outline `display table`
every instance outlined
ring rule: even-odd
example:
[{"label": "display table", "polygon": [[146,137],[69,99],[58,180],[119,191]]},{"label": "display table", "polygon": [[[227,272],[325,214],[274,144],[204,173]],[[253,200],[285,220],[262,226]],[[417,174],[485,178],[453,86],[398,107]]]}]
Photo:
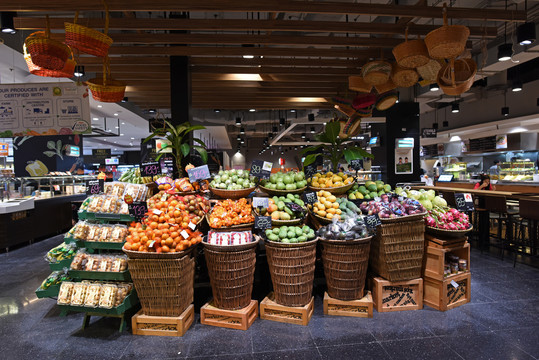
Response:
[{"label": "display table", "polygon": [[[539,183],[535,183],[517,182],[512,183],[510,182],[501,182],[499,181],[493,184],[496,188],[496,192],[521,193],[537,194],[539,197]],[[468,192],[468,190],[473,190],[475,185],[479,180],[472,182],[465,182],[453,181],[449,183],[436,183],[436,187],[447,187],[457,189],[453,191],[461,191],[464,189]]]}]

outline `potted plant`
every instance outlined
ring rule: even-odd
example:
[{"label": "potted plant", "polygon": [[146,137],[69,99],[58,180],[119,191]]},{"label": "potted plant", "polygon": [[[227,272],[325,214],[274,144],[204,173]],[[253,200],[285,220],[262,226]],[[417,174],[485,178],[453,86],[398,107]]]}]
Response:
[{"label": "potted plant", "polygon": [[[200,125],[191,125],[188,121],[174,127],[168,120],[163,120],[164,126],[153,130],[152,134],[144,139],[143,143],[145,143],[156,137],[163,138],[167,140],[169,144],[163,146],[163,149],[169,146],[173,149],[171,153],[175,160],[176,166],[181,176],[183,171],[182,160],[190,153],[192,149],[196,150],[200,155],[204,163],[206,163],[208,159],[207,146],[201,139],[193,138],[191,144],[190,133],[196,130],[206,129],[205,127]],[[166,153],[161,151],[156,158],[157,162]],[[195,142],[199,145],[194,145]]]},{"label": "potted plant", "polygon": [[300,154],[311,153],[305,157],[303,164],[304,167],[313,163],[319,155],[330,160],[332,164],[333,172],[338,172],[339,161],[345,159],[348,163],[352,160],[360,159],[365,157],[374,158],[374,156],[363,149],[352,145],[348,139],[342,139],[339,137],[340,127],[340,123],[336,121],[326,123],[324,132],[316,135],[315,139],[323,144],[321,144],[304,148]]}]

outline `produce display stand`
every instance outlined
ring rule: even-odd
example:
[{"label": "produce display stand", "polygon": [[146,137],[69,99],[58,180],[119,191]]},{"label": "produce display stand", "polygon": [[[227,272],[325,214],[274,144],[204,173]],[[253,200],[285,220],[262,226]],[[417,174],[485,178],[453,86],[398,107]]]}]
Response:
[{"label": "produce display stand", "polygon": [[121,251],[123,247],[124,243],[125,242],[101,242],[83,241],[81,241],[76,243],[79,244],[80,242],[80,247],[83,247],[89,250],[112,250]]},{"label": "produce display stand", "polygon": [[471,298],[471,272],[464,273],[455,275],[442,281],[434,280],[427,278],[424,279],[424,303],[429,306],[441,311],[446,311],[470,302]]},{"label": "produce display stand", "polygon": [[38,298],[56,298],[58,295],[60,287],[60,284],[55,284],[57,285],[52,285],[50,286],[46,289],[36,289],[35,293]]},{"label": "produce display stand", "polygon": [[70,277],[74,279],[85,280],[92,280],[115,281],[131,281],[131,277],[129,271],[127,270],[120,272],[111,272],[91,271],[69,270],[68,273]]},{"label": "produce display stand", "polygon": [[65,269],[63,268],[68,268],[69,270],[72,260],[73,260],[73,256],[72,258],[66,259],[59,262],[53,263],[49,263],[49,268],[53,271],[59,271]]},{"label": "produce display stand", "polygon": [[130,215],[125,214],[103,213],[95,213],[84,211],[80,211],[78,214],[80,220],[95,220],[100,221],[98,220],[109,221],[130,222],[135,221],[135,218]]},{"label": "produce display stand", "polygon": [[419,310],[423,308],[423,279],[420,278],[412,280],[391,282],[379,277],[371,278],[371,286],[374,304],[375,309],[379,312],[388,312],[410,310]]},{"label": "produce display stand", "polygon": [[261,319],[293,324],[307,326],[312,317],[314,309],[314,297],[311,296],[310,302],[303,306],[287,306],[279,304],[275,301],[274,293],[270,293],[260,304],[260,315]]},{"label": "produce display stand", "polygon": [[172,336],[182,337],[190,327],[194,321],[194,305],[190,304],[179,316],[154,316],[144,315],[142,310],[132,317],[132,331],[134,335]]},{"label": "produce display stand", "polygon": [[258,316],[258,301],[254,300],[251,300],[248,306],[238,310],[227,310],[216,307],[213,300],[202,306],[200,310],[200,318],[201,324],[227,328],[241,330],[247,330],[254,322]]},{"label": "produce display stand", "polygon": [[[453,278],[455,276],[468,272],[470,268],[470,244],[466,242],[464,245],[458,247],[446,248],[438,248],[426,246],[425,264],[423,274],[424,278],[441,281]],[[444,270],[446,263],[446,254],[451,253],[458,256],[459,258],[467,261],[467,271],[459,271],[458,274],[453,274],[449,276],[444,276]]]},{"label": "produce display stand", "polygon": [[341,316],[372,318],[373,316],[373,299],[370,291],[369,290],[363,298],[356,300],[344,301],[330,297],[327,292],[324,293],[323,306],[324,315]]}]

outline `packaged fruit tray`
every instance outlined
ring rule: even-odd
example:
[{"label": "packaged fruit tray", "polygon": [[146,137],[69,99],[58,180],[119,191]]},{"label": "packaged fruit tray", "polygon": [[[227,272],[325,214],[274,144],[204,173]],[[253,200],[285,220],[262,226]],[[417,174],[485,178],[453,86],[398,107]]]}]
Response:
[{"label": "packaged fruit tray", "polygon": [[109,220],[125,222],[131,222],[135,221],[135,218],[130,215],[122,214],[97,213],[93,213],[84,211],[78,213],[78,215],[79,219],[84,220]]},{"label": "packaged fruit tray", "polygon": [[121,272],[111,272],[89,271],[73,270],[69,270],[69,276],[74,279],[89,280],[99,280],[122,281],[131,281],[131,277],[128,270]]},{"label": "packaged fruit tray", "polygon": [[43,290],[44,289],[37,288],[39,289],[36,289],[35,293],[38,298],[53,298],[58,296],[59,291],[61,284],[55,284],[57,285],[52,285],[48,288]]},{"label": "packaged fruit tray", "polygon": [[304,192],[307,188],[306,186],[298,189],[290,190],[283,190],[271,189],[264,187],[260,185],[259,188],[261,190],[269,195],[274,196],[285,196],[290,193],[291,194],[300,194]]},{"label": "packaged fruit tray", "polygon": [[65,268],[70,268],[71,263],[73,259],[74,258],[69,258],[71,259],[66,259],[59,262],[53,263],[49,263],[50,270],[57,271],[64,269]]},{"label": "packaged fruit tray", "polygon": [[120,305],[112,309],[98,308],[80,306],[66,305],[58,305],[61,309],[65,311],[82,312],[86,312],[95,314],[114,315],[120,315],[124,313],[128,310],[139,304],[139,299],[135,289],[133,289]]}]

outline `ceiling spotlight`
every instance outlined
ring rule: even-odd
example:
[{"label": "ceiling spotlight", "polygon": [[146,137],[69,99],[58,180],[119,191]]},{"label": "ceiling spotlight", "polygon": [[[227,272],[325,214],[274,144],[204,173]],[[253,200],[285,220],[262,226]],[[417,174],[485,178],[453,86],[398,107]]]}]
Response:
[{"label": "ceiling spotlight", "polygon": [[268,135],[270,139],[273,139],[274,136],[273,133],[270,132]]},{"label": "ceiling spotlight", "polygon": [[124,134],[120,134],[120,136],[124,136]]},{"label": "ceiling spotlight", "polygon": [[84,65],[76,65],[74,71],[73,75],[76,77],[83,77],[85,74],[85,70]]},{"label": "ceiling spotlight", "polygon": [[245,129],[246,128],[242,127],[240,129],[240,134],[243,134],[241,135],[245,134]]},{"label": "ceiling spotlight", "polygon": [[133,140],[136,138],[132,137],[129,139]]},{"label": "ceiling spotlight", "polygon": [[242,145],[243,143],[244,145],[245,141],[242,137],[241,142]]},{"label": "ceiling spotlight", "polygon": [[115,126],[116,129],[119,129],[119,126]]},{"label": "ceiling spotlight", "polygon": [[125,122],[121,122],[121,125],[125,125]]},{"label": "ceiling spotlight", "polygon": [[453,103],[451,106],[451,112],[454,113],[459,113],[460,109],[459,107],[459,103]]},{"label": "ceiling spotlight", "polygon": [[516,81],[513,83],[512,90],[513,92],[517,92],[522,91],[522,82],[520,81]]},{"label": "ceiling spotlight", "polygon": [[297,151],[298,149],[297,145],[296,147],[295,145],[294,150]]},{"label": "ceiling spotlight", "polygon": [[149,109],[148,112],[150,113],[154,113],[157,111],[154,109]]},{"label": "ceiling spotlight", "polygon": [[302,133],[301,136],[302,139],[305,139],[306,138],[306,134],[304,133]]},{"label": "ceiling spotlight", "polygon": [[509,107],[505,106],[506,107],[502,107],[501,112],[502,115],[504,116],[508,116],[509,114]]},{"label": "ceiling spotlight", "polygon": [[249,109],[249,112],[254,112],[257,110],[255,109]]},{"label": "ceiling spotlight", "polygon": [[285,118],[280,118],[279,122],[280,126],[284,126],[285,124]]},{"label": "ceiling spotlight", "polygon": [[277,133],[278,131],[278,130],[277,126],[273,126],[272,128],[272,132]]},{"label": "ceiling spotlight", "polygon": [[220,111],[220,109],[214,109],[215,114],[216,113],[219,113]]},{"label": "ceiling spotlight", "polygon": [[267,143],[269,139],[268,138],[267,136],[265,139],[264,137],[264,142]]},{"label": "ceiling spotlight", "polygon": [[437,83],[432,83],[434,84],[431,84],[429,88],[431,92],[432,91],[438,91],[440,89]]},{"label": "ceiling spotlight", "polygon": [[432,126],[433,129],[438,129],[438,123],[433,123]]},{"label": "ceiling spotlight", "polygon": [[295,109],[291,109],[290,112],[294,113],[297,111]]},{"label": "ceiling spotlight", "polygon": [[133,143],[131,142],[128,144],[131,146],[133,146]]},{"label": "ceiling spotlight", "polygon": [[121,101],[123,103],[128,102],[128,97],[124,97]]},{"label": "ceiling spotlight", "polygon": [[237,126],[241,126],[241,119],[240,117],[236,117],[235,124]]},{"label": "ceiling spotlight", "polygon": [[97,105],[98,108],[102,108],[102,105]]},{"label": "ceiling spotlight", "polygon": [[527,22],[523,24],[522,24],[517,27],[517,40],[520,45],[529,45],[533,43],[536,39],[536,32],[535,23],[531,22]]},{"label": "ceiling spotlight", "polygon": [[512,44],[509,44],[505,43],[498,46],[498,60],[504,62],[502,61],[506,61],[510,60],[513,53],[512,46]]},{"label": "ceiling spotlight", "polygon": [[98,121],[99,120],[96,116],[95,118],[94,116],[93,121]]},{"label": "ceiling spotlight", "polygon": [[315,128],[316,127],[312,126],[311,125],[310,130],[311,133],[315,133]]},{"label": "ceiling spotlight", "polygon": [[238,135],[237,137],[237,141],[241,141],[241,136]]},{"label": "ceiling spotlight", "polygon": [[117,113],[112,114],[115,116],[116,116],[120,115]]},{"label": "ceiling spotlight", "polygon": [[13,20],[16,14],[16,12],[1,12],[0,15],[1,32],[7,34],[15,34],[16,32],[14,25],[14,21]]},{"label": "ceiling spotlight", "polygon": [[308,114],[308,121],[312,122],[315,121],[315,117],[314,114]]},{"label": "ceiling spotlight", "polygon": [[397,98],[396,103],[399,103],[400,99],[400,92],[397,92]]},{"label": "ceiling spotlight", "polygon": [[246,59],[253,59],[254,57],[254,55],[243,55],[243,58]]},{"label": "ceiling spotlight", "polygon": [[311,141],[311,139],[307,139],[307,143],[310,143]]},{"label": "ceiling spotlight", "polygon": [[443,120],[442,126],[444,127],[448,127],[448,122],[446,119],[444,122]]}]

